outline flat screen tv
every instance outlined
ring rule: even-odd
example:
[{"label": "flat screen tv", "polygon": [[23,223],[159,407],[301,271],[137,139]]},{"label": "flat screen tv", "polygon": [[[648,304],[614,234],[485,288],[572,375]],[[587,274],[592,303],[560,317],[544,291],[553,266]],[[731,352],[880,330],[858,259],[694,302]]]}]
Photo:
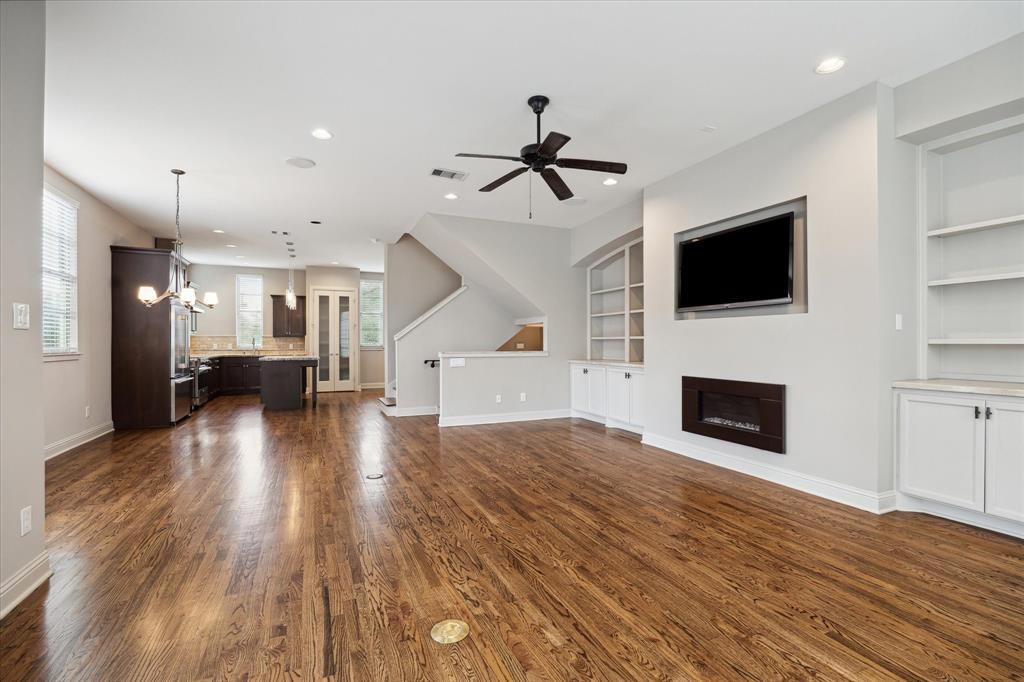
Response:
[{"label": "flat screen tv", "polygon": [[701,237],[680,241],[677,255],[677,312],[696,311],[786,304],[793,302],[793,264],[794,212],[789,212]]}]

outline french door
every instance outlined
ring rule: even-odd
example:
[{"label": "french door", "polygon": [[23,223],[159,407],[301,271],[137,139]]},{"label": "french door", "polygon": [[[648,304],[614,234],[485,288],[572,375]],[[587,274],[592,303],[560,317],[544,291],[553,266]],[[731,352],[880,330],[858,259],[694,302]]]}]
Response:
[{"label": "french door", "polygon": [[332,391],[351,391],[355,389],[356,360],[358,346],[357,329],[356,298],[354,290],[337,290],[313,289],[313,332],[319,364],[316,370],[317,392]]}]

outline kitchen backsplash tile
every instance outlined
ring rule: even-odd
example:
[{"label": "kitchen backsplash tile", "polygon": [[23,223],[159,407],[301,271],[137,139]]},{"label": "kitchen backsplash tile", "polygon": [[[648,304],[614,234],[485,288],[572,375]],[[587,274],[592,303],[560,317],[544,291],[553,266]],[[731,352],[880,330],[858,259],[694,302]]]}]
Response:
[{"label": "kitchen backsplash tile", "polygon": [[[251,352],[251,346],[244,344],[240,347],[235,336],[191,335],[190,340],[190,355],[197,356],[219,354],[225,355],[240,352]],[[260,351],[265,354],[284,355],[305,355],[305,337],[280,337],[264,336],[262,340],[262,347]]]}]

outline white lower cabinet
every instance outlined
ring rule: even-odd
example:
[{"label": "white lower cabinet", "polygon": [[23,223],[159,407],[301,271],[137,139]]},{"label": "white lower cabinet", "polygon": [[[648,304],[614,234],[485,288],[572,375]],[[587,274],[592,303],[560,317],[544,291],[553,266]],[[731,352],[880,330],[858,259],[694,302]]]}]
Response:
[{"label": "white lower cabinet", "polygon": [[900,401],[900,476],[901,490],[905,493],[983,512],[985,485],[984,421],[980,418],[984,410],[984,400],[929,395],[903,394]]},{"label": "white lower cabinet", "polygon": [[643,428],[643,373],[636,368],[612,363],[598,364],[570,363],[571,389],[571,409],[576,416],[593,419],[616,427],[639,431]]},{"label": "white lower cabinet", "polygon": [[959,396],[930,393],[902,393],[899,398],[898,457],[899,490],[905,494],[1024,523],[1024,400],[1011,398],[999,399],[982,396]]},{"label": "white lower cabinet", "polygon": [[1017,402],[996,400],[988,400],[986,404],[986,440],[985,444],[986,476],[985,511],[989,514],[1024,523],[1024,401]]}]

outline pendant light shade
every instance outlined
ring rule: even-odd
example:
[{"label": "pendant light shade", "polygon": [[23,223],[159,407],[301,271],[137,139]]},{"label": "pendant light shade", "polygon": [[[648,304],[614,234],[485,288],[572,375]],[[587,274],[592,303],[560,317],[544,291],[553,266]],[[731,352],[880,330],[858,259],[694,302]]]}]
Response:
[{"label": "pendant light shade", "polygon": [[150,305],[155,302],[158,296],[154,287],[150,286],[140,286],[138,290],[138,298],[143,304]]},{"label": "pendant light shade", "polygon": [[219,300],[218,296],[216,292],[211,291],[204,294],[202,303],[207,307],[212,308],[218,304]]},{"label": "pendant light shade", "polygon": [[195,305],[197,300],[196,290],[190,287],[186,287],[179,293],[179,298],[182,304],[186,306],[191,307]]}]

